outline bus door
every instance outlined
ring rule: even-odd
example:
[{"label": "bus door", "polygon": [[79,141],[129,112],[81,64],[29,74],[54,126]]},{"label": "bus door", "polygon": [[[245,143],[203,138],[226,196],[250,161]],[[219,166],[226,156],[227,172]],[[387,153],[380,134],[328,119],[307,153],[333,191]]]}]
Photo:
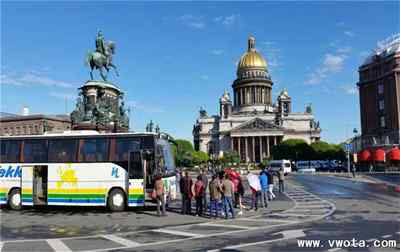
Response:
[{"label": "bus door", "polygon": [[22,205],[47,205],[47,189],[48,171],[47,166],[22,166],[21,169],[22,174],[21,179],[21,189]]},{"label": "bus door", "polygon": [[21,193],[22,205],[33,205],[33,199],[32,195],[33,189],[33,170],[34,166],[21,166]]},{"label": "bus door", "polygon": [[128,181],[129,179],[128,186],[128,206],[144,206],[145,198],[145,182],[144,169],[145,165],[142,156],[143,156],[141,151],[135,151],[129,153],[128,172],[129,176]]},{"label": "bus door", "polygon": [[46,205],[47,203],[47,199],[48,171],[48,167],[46,166],[34,166],[33,169],[33,191],[32,189],[33,203],[35,205]]}]

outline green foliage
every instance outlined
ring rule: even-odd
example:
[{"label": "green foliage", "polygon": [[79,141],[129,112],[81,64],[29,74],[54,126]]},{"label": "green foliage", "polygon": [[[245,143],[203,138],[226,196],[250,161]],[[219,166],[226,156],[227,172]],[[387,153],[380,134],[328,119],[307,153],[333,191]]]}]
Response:
[{"label": "green foliage", "polygon": [[322,141],[315,142],[310,145],[301,139],[290,139],[284,141],[277,145],[272,147],[271,152],[273,159],[277,160],[281,159],[298,160],[345,160],[345,153],[340,145],[330,144],[326,142]]},{"label": "green foliage", "polygon": [[209,160],[209,155],[206,153],[202,151],[196,151],[192,152],[192,158],[193,158],[192,160],[194,165],[198,165],[206,162]]},{"label": "green foliage", "polygon": [[237,152],[233,151],[226,151],[225,153],[224,151],[222,158],[221,157],[219,161],[224,165],[224,166],[229,163],[233,164],[234,163],[238,164],[240,161],[239,154]]},{"label": "green foliage", "polygon": [[208,161],[209,157],[207,153],[200,151],[195,151],[191,142],[187,140],[182,139],[179,139],[175,140],[177,146],[173,146],[173,147],[172,151],[175,159],[175,161],[178,166],[189,167],[203,163]]}]

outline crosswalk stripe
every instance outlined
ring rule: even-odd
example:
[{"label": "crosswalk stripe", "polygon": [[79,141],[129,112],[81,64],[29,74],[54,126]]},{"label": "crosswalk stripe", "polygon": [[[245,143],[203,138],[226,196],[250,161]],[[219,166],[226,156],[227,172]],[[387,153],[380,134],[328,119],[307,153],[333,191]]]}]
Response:
[{"label": "crosswalk stripe", "polygon": [[203,235],[199,234],[191,233],[182,231],[167,229],[158,229],[154,230],[151,230],[157,232],[170,234],[175,235],[181,236],[194,237],[200,237]]},{"label": "crosswalk stripe", "polygon": [[[238,225],[221,224],[217,223],[201,223],[198,225],[203,226],[207,226],[224,227],[230,228],[247,229],[252,229],[249,227]],[[242,220],[241,218],[240,220]]]},{"label": "crosswalk stripe", "polygon": [[264,219],[260,219],[244,218],[239,219],[241,220],[257,222],[273,222],[290,223],[294,223],[297,221],[284,220],[280,219],[276,219],[270,218],[268,216]]},{"label": "crosswalk stripe", "polygon": [[46,241],[53,250],[54,248],[54,252],[55,251],[72,252],[72,250],[67,246],[59,239],[46,239]]},{"label": "crosswalk stripe", "polygon": [[112,235],[103,235],[103,237],[114,242],[121,244],[127,247],[136,247],[141,245],[141,244],[124,238],[114,235],[110,234]]}]

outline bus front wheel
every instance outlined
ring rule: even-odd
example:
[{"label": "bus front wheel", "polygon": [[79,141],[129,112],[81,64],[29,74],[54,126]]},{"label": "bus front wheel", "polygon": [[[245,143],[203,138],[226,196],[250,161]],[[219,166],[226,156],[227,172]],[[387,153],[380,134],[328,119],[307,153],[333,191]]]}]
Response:
[{"label": "bus front wheel", "polygon": [[125,195],[123,191],[119,189],[114,189],[109,193],[108,202],[108,206],[111,211],[123,211],[125,208],[126,204],[125,199]]},{"label": "bus front wheel", "polygon": [[21,210],[22,206],[21,195],[21,190],[17,188],[11,191],[8,198],[8,206],[13,210]]}]

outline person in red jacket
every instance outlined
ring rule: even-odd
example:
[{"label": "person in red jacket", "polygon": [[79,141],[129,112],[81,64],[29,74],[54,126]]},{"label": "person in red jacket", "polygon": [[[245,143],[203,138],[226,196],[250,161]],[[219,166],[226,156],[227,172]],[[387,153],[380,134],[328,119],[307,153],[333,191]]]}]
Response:
[{"label": "person in red jacket", "polygon": [[202,180],[202,176],[200,174],[197,178],[197,180],[194,185],[194,194],[196,202],[196,216],[201,216],[203,213],[203,198],[204,194],[205,186]]},{"label": "person in red jacket", "polygon": [[188,171],[185,171],[184,173],[184,177],[181,178],[180,183],[180,189],[182,196],[182,214],[186,215],[187,214],[191,215],[191,204],[192,192],[191,187],[192,189],[192,180],[189,175]]}]

